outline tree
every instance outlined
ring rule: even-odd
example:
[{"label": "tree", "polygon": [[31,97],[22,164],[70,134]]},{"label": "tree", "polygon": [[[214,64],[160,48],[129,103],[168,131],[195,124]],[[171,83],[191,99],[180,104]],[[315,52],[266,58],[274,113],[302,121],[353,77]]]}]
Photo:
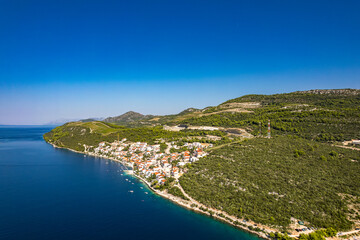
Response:
[{"label": "tree", "polygon": [[329,155],[334,157],[338,157],[338,153],[336,151],[332,150],[329,154]]},{"label": "tree", "polygon": [[326,229],[325,228],[325,233],[327,237],[332,237],[336,236],[337,232],[334,228],[330,227]]}]

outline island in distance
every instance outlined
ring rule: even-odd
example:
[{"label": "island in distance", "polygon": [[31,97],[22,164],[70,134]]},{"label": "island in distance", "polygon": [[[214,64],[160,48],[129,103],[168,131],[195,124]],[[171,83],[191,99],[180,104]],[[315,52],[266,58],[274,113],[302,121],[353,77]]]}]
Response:
[{"label": "island in distance", "polygon": [[129,112],[117,117],[110,117],[100,121],[85,120],[67,123],[52,130],[44,135],[45,140],[55,146],[118,161],[129,167],[134,175],[146,183],[154,192],[183,206],[216,218],[265,238],[289,239],[293,238],[308,239],[322,239],[326,237],[359,235],[360,228],[360,183],[358,175],[360,171],[360,89],[334,89],[332,90],[314,90],[272,95],[248,95],[227,101],[219,105],[202,109],[190,108],[178,114],[165,116],[145,115],[133,112]]}]

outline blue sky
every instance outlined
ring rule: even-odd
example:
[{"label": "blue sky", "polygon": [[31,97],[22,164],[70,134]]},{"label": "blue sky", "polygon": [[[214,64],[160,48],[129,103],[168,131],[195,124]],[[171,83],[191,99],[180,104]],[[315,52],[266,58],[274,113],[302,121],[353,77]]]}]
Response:
[{"label": "blue sky", "polygon": [[226,100],[246,94],[259,93],[268,94],[320,88],[360,88],[360,1],[309,0],[217,1],[175,1],[139,0],[125,1],[29,0],[25,1],[11,0],[1,0],[0,8],[0,124],[40,124],[63,118],[68,119],[114,116],[132,110],[147,114],[172,114],[189,107],[202,108],[211,105],[216,105]]}]

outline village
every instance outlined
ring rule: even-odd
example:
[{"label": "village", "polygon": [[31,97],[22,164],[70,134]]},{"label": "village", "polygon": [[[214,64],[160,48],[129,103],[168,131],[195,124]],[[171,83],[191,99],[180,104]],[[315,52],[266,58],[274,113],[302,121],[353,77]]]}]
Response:
[{"label": "village", "polygon": [[[161,152],[161,144],[150,145],[145,142],[128,142],[126,138],[125,138],[120,141],[115,141],[112,143],[100,142],[98,147],[93,149],[93,153],[98,156],[109,157],[113,158],[122,162],[133,169],[135,173],[147,179],[154,184],[164,185],[168,178],[173,178],[176,180],[185,173],[187,164],[193,163],[199,160],[199,158],[206,156],[208,154],[203,150],[213,146],[213,144],[196,142],[186,143],[181,147],[176,145],[176,142],[166,143],[167,147],[164,152]],[[185,152],[181,150],[186,149]]]}]

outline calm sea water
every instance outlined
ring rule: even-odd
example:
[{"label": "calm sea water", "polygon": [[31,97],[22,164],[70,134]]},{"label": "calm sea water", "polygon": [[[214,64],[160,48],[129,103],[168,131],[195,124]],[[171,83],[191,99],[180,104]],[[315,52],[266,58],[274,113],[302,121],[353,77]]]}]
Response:
[{"label": "calm sea water", "polygon": [[121,164],[104,159],[86,156],[66,150],[54,148],[42,140],[42,134],[49,131],[50,127],[2,127],[0,129],[0,239],[147,239],[234,239],[255,240],[257,237],[210,218],[182,208],[150,192],[145,185],[133,177],[125,175]]}]

